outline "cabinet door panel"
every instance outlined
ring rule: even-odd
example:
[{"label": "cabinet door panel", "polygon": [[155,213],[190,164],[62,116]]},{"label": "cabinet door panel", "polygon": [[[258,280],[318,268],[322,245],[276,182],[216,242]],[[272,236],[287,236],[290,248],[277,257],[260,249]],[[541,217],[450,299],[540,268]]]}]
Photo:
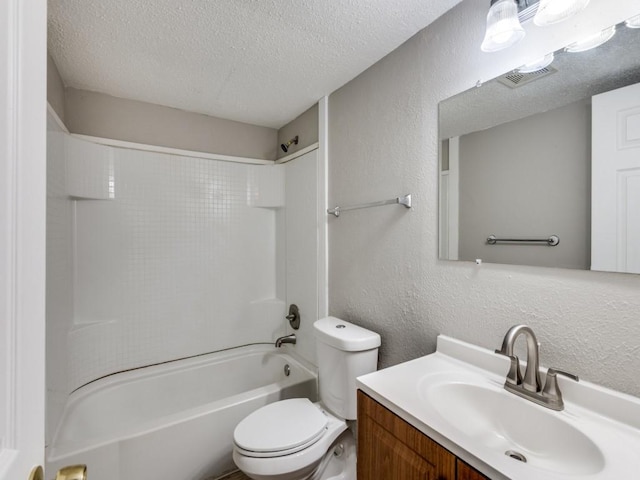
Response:
[{"label": "cabinet door panel", "polygon": [[464,462],[458,459],[457,462],[457,480],[490,480],[490,479],[468,465]]},{"label": "cabinet door panel", "polygon": [[436,480],[436,468],[384,429],[374,422],[368,422],[367,426],[361,432],[367,439],[367,445],[358,459],[358,479],[413,480]]},{"label": "cabinet door panel", "polygon": [[454,480],[456,471],[456,457],[421,432],[363,393],[358,391],[358,480]]}]

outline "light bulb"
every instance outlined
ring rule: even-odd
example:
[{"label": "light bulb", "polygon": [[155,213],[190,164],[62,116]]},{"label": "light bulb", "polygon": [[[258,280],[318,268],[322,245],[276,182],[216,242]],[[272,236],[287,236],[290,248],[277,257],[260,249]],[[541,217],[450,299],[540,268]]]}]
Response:
[{"label": "light bulb", "polygon": [[536,14],[534,18],[534,23],[539,26],[545,26],[561,22],[578,13],[588,6],[590,0],[540,0],[539,6]]},{"label": "light bulb", "polygon": [[518,16],[518,7],[514,0],[499,0],[492,5],[487,16],[487,24],[486,33],[481,48],[485,52],[495,52],[507,48],[521,40],[525,36],[525,32],[520,23]]}]

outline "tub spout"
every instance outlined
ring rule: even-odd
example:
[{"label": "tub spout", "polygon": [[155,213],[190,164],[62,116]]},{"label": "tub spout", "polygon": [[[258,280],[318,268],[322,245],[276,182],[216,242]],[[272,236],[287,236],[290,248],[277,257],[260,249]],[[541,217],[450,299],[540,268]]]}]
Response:
[{"label": "tub spout", "polygon": [[280,337],[278,338],[275,343],[275,347],[279,347],[278,348],[282,346],[282,344],[288,343],[289,344],[296,344],[296,336],[295,334],[291,334],[286,336]]}]

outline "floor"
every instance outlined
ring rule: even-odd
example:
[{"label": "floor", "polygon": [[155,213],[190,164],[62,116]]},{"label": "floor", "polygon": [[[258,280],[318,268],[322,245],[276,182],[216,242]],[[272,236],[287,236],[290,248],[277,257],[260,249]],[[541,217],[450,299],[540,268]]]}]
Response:
[{"label": "floor", "polygon": [[232,473],[223,477],[221,477],[216,480],[251,480],[251,479],[239,471]]}]

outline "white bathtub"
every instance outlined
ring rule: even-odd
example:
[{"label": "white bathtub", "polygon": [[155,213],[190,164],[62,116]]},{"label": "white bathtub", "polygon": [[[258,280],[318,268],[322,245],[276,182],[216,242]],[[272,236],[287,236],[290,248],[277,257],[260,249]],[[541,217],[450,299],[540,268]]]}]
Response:
[{"label": "white bathtub", "polygon": [[[243,347],[199,357],[117,374],[89,384],[70,395],[52,444],[47,447],[47,475],[51,478],[60,467],[81,462],[88,465],[88,479],[93,480],[200,480],[217,476],[235,469],[232,459],[232,433],[238,422],[257,408],[280,399],[305,396],[315,401],[317,394],[317,375],[287,354],[267,345]],[[287,363],[290,367],[290,375],[286,376],[284,372]]]}]

